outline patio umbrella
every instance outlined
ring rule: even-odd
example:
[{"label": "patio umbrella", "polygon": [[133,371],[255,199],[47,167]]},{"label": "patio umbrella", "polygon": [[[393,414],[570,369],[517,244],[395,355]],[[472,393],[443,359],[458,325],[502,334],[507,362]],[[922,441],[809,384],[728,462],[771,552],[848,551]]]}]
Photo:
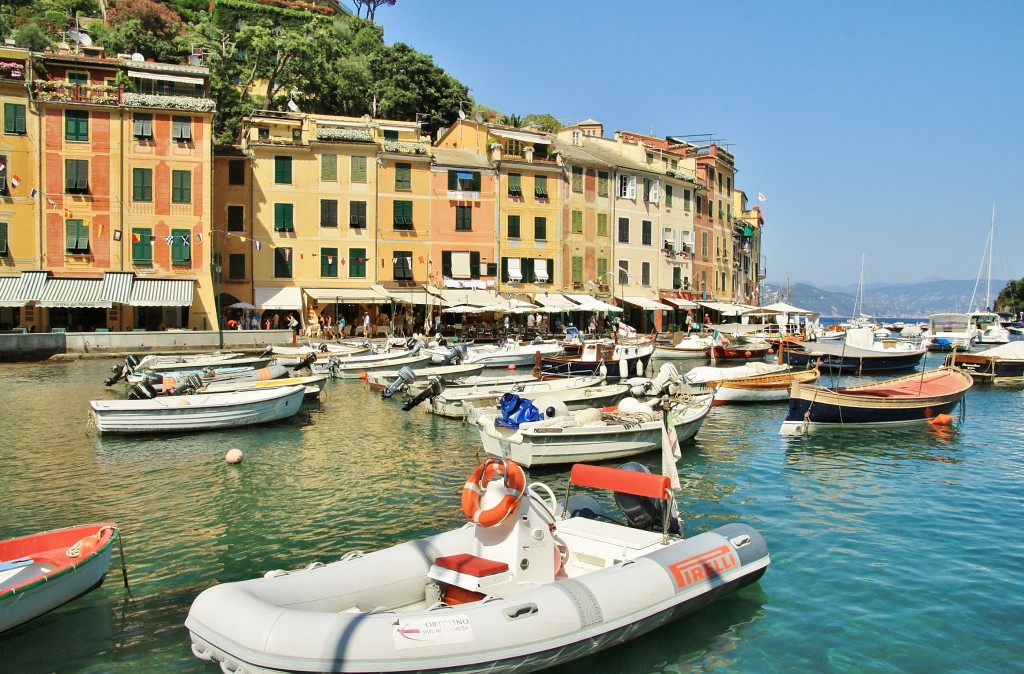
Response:
[{"label": "patio umbrella", "polygon": [[257,308],[253,305],[246,302],[238,302],[228,306],[229,308],[246,310],[252,310]]},{"label": "patio umbrella", "polygon": [[442,309],[442,313],[459,313],[464,314],[481,313],[485,310],[483,308],[467,304],[459,304],[454,306]]}]

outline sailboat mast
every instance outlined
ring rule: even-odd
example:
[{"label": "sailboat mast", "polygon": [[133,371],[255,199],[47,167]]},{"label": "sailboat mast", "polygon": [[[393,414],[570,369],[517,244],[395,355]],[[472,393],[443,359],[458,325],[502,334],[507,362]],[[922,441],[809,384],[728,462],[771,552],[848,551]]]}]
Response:
[{"label": "sailboat mast", "polygon": [[991,290],[991,273],[994,238],[995,205],[993,202],[992,212],[992,216],[989,239],[988,261],[985,306],[985,311],[993,311],[990,304]]}]

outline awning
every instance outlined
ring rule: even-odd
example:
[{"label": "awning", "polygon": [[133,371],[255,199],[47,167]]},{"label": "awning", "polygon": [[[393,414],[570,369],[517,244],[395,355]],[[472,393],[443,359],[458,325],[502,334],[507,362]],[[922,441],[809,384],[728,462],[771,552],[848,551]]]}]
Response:
[{"label": "awning", "polygon": [[538,144],[548,145],[552,142],[548,139],[541,135],[509,130],[491,128],[489,130],[492,135],[500,137]]},{"label": "awning", "polygon": [[580,304],[572,310],[581,311],[592,311],[616,313],[624,310],[620,307],[609,304],[590,295],[582,294],[574,294],[564,293],[564,296]]},{"label": "awning", "polygon": [[384,295],[392,301],[413,305],[434,304],[439,303],[441,299],[439,294],[430,291],[422,287],[415,289],[394,289],[388,288],[378,285],[372,285],[372,289]]},{"label": "awning", "polygon": [[286,288],[255,288],[255,293],[254,304],[264,310],[300,310],[302,305],[301,294],[301,289],[297,287],[288,287]]},{"label": "awning", "polygon": [[104,276],[100,297],[102,300],[124,304],[130,304],[132,285],[134,278],[134,274],[130,272],[106,272]]},{"label": "awning", "polygon": [[490,306],[506,301],[493,290],[461,289],[442,289],[437,292],[439,292],[443,303],[449,306],[455,306],[464,304],[481,307]]},{"label": "awning", "polygon": [[21,282],[20,299],[26,302],[39,300],[49,277],[49,272],[43,271],[22,271]]},{"label": "awning", "polygon": [[545,308],[557,311],[574,311],[579,309],[579,305],[562,295],[557,293],[539,293],[534,296],[534,302]]},{"label": "awning", "polygon": [[729,304],[717,302],[698,302],[699,305],[706,308],[719,313],[724,316],[737,316],[742,314],[746,311],[755,308],[747,305],[735,304]]},{"label": "awning", "polygon": [[457,171],[455,176],[459,179],[468,180],[473,180],[474,176],[471,172]]},{"label": "awning", "polygon": [[129,304],[133,306],[166,307],[179,307],[190,306],[193,302],[195,281],[191,279],[136,279],[131,287],[131,298]]},{"label": "awning", "polygon": [[624,302],[632,304],[646,310],[672,310],[675,308],[646,297],[640,296],[633,296],[623,295],[617,297]]},{"label": "awning", "polygon": [[25,304],[25,300],[20,299],[21,276],[11,276],[9,277],[0,277],[0,307],[20,307]]},{"label": "awning", "polygon": [[689,300],[677,298],[663,297],[660,301],[673,305],[679,309],[694,309],[699,306],[697,303]]},{"label": "awning", "polygon": [[168,81],[202,85],[205,79],[198,77],[190,77],[159,72],[141,71],[135,70],[127,70],[127,76],[135,78]]},{"label": "awning", "polygon": [[370,287],[360,288],[306,288],[302,289],[308,296],[318,301],[324,301],[330,303],[357,304],[382,304],[390,301],[388,296]]},{"label": "awning", "polygon": [[100,300],[100,294],[103,283],[103,279],[49,278],[37,303],[39,307],[60,308],[111,308],[111,302]]}]

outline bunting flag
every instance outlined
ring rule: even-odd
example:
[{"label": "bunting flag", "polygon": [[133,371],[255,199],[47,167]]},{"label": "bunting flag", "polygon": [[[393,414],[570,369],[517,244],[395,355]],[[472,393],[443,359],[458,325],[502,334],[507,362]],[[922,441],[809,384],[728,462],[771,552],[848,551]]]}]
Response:
[{"label": "bunting flag", "polygon": [[11,178],[11,183],[14,188],[18,187],[20,183],[20,178],[15,173]]},{"label": "bunting flag", "polygon": [[116,241],[120,241],[122,237],[122,232],[119,230],[115,230],[113,233],[113,240]]},{"label": "bunting flag", "polygon": [[153,243],[157,240],[157,236],[155,235],[150,235],[149,237],[149,241],[151,244]]},{"label": "bunting flag", "polygon": [[260,252],[262,246],[261,242],[257,240],[254,241],[255,249]]},{"label": "bunting flag", "polygon": [[56,208],[58,204],[57,203],[57,202],[50,198],[47,198],[47,202],[50,207],[52,208]]},{"label": "bunting flag", "polygon": [[346,264],[346,258],[342,257],[341,259],[340,257],[340,264],[343,266],[347,265]]},{"label": "bunting flag", "polygon": [[97,227],[97,238],[101,236],[102,236],[103,231],[103,227],[104,228],[102,224],[98,224]]},{"label": "bunting flag", "polygon": [[759,202],[766,202],[766,198],[764,194],[760,192],[758,192],[758,197],[757,197]]},{"label": "bunting flag", "polygon": [[201,244],[203,240],[203,236],[202,232],[200,232],[196,234],[196,238],[197,244]]},{"label": "bunting flag", "polygon": [[327,255],[329,265],[333,265],[334,261],[334,257],[330,255],[328,257]]},{"label": "bunting flag", "polygon": [[182,235],[182,239],[183,245],[187,247],[190,246],[189,235],[185,234],[187,235]]},{"label": "bunting flag", "polygon": [[284,257],[286,262],[290,260],[290,249],[285,247],[284,252]]},{"label": "bunting flag", "polygon": [[37,197],[39,193],[37,189],[33,187],[30,191],[30,198],[34,198],[33,199]]},{"label": "bunting flag", "polygon": [[92,220],[88,218],[84,218],[82,223],[84,227],[88,228],[91,224]]},{"label": "bunting flag", "polygon": [[248,240],[244,237],[240,237],[241,242],[245,242]]},{"label": "bunting flag", "polygon": [[73,212],[69,211],[71,210],[65,208],[64,211],[64,215],[65,219],[72,219],[74,216]]},{"label": "bunting flag", "polygon": [[132,242],[135,243],[141,243],[141,237],[138,233],[134,232],[132,232]]},{"label": "bunting flag", "polygon": [[165,238],[166,243],[170,246],[173,245],[173,236],[168,234]]},{"label": "bunting flag", "polygon": [[423,256],[418,256],[418,262],[421,264],[425,263],[423,262],[425,261]]},{"label": "bunting flag", "polygon": [[6,165],[2,162],[0,162],[0,173],[4,172]]}]

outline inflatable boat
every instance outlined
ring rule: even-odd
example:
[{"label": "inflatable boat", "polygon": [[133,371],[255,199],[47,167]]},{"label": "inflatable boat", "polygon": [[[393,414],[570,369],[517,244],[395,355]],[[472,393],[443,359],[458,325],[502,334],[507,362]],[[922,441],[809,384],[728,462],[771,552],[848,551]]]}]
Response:
[{"label": "inflatable boat", "polygon": [[596,499],[580,494],[559,503],[550,488],[540,482],[527,485],[523,469],[508,459],[491,458],[479,466],[465,485],[461,504],[470,522],[462,528],[366,554],[354,551],[327,566],[317,563],[296,571],[271,571],[261,578],[218,585],[203,591],[193,603],[186,622],[195,656],[218,663],[224,672],[268,673],[289,672],[529,672],[578,658],[631,639],[759,579],[770,562],[765,540],[751,527],[734,522],[690,538],[681,537],[668,477],[632,470],[577,464],[571,470],[570,485],[612,490],[630,525],[620,524],[604,516]]}]

